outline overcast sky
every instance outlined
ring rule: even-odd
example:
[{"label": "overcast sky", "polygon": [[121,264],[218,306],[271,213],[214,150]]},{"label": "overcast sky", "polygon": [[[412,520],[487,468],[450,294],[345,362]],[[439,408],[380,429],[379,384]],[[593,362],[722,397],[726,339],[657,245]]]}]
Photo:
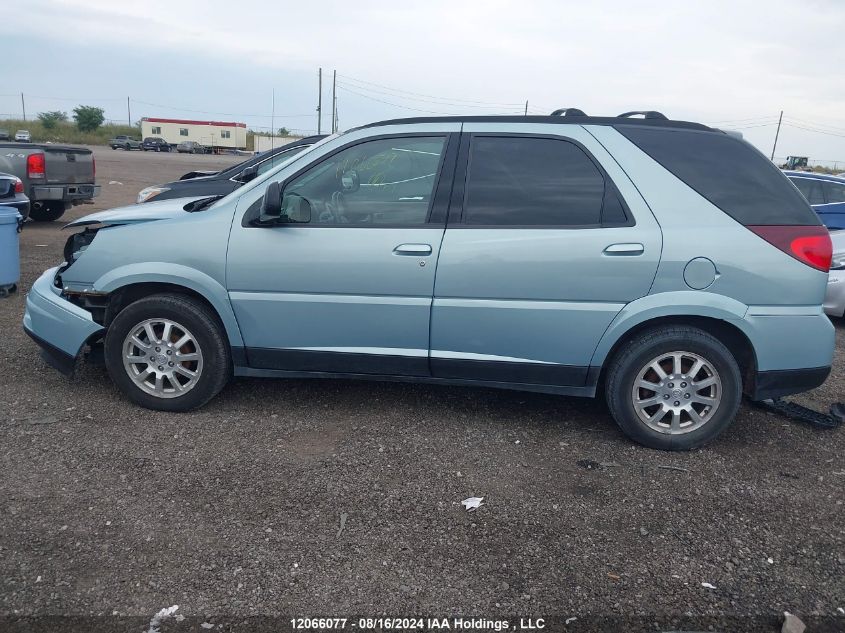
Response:
[{"label": "overcast sky", "polygon": [[[845,0],[578,1],[430,0],[411,2],[336,0],[280,2],[198,0],[3,0],[3,81],[0,91],[0,117],[21,115],[20,91],[24,92],[29,117],[43,110],[70,110],[79,103],[102,106],[108,119],[127,120],[126,96],[131,98],[131,120],[146,116],[244,121],[251,126],[316,131],[317,67],[323,67],[323,131],[331,125],[331,70],[338,70],[338,110],[341,129],[379,119],[430,114],[522,113],[526,99],[531,113],[547,113],[556,107],[575,106],[591,114],[617,114],[626,110],[657,109],[672,117],[739,129],[763,151],[770,154],[779,111],[786,112],[776,155],[806,155],[816,159],[839,160],[845,169]],[[275,120],[271,119],[275,89]]]}]

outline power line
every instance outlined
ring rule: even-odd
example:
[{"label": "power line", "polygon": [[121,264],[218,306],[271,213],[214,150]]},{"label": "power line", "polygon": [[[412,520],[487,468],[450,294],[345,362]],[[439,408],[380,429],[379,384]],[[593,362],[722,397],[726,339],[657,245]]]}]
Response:
[{"label": "power line", "polygon": [[438,115],[451,116],[457,115],[460,113],[427,110],[395,103],[360,93],[341,84],[337,84],[339,89],[356,95],[360,97],[395,107],[416,112]]},{"label": "power line", "polygon": [[[339,78],[348,80],[354,83],[374,86],[396,93],[444,101],[448,101],[447,105],[455,104],[459,102],[466,104],[474,104],[494,106],[505,106],[514,108],[523,106],[523,103],[499,103],[443,97],[393,88],[385,85],[358,79],[347,75],[338,74]],[[363,86],[356,86],[360,89],[367,89]]]},{"label": "power line", "polygon": [[845,134],[837,133],[821,130],[799,125],[793,123],[785,122],[784,125],[789,127],[817,133],[841,138],[845,138]]},{"label": "power line", "polygon": [[398,99],[416,102],[428,103],[440,106],[449,106],[463,108],[469,108],[490,109],[501,110],[503,106],[512,109],[517,106],[506,106],[490,104],[480,105],[482,104],[450,102],[445,99],[433,98],[432,99],[417,97],[408,97],[377,89],[369,88],[347,83],[340,81],[338,85],[354,89]]},{"label": "power line", "polygon": [[708,125],[712,125],[728,123],[756,122],[767,120],[777,120],[778,115],[770,115],[766,116],[761,116],[751,117],[736,119],[720,120],[714,121],[709,122]]},{"label": "power line", "polygon": [[150,106],[185,112],[189,112],[199,114],[209,114],[226,116],[241,117],[266,118],[271,118],[271,116],[275,118],[300,118],[311,117],[311,114],[254,114],[205,111],[182,108],[132,99],[134,103]]},{"label": "power line", "polygon": [[845,127],[839,127],[798,118],[797,117],[787,116],[786,118],[790,120],[799,124],[806,125],[821,129],[825,129],[830,130],[836,132],[841,132],[845,133]]},{"label": "power line", "polygon": [[773,121],[769,123],[756,124],[752,125],[740,126],[720,126],[725,129],[732,130],[742,130],[758,128],[763,127],[769,127],[777,125],[777,121]]}]

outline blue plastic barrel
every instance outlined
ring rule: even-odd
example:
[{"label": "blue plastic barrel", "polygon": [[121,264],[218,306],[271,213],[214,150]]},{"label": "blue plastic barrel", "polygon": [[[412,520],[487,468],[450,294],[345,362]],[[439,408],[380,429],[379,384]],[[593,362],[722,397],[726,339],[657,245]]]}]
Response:
[{"label": "blue plastic barrel", "polygon": [[20,276],[19,240],[18,236],[19,228],[19,223],[22,217],[15,208],[0,206],[0,297],[4,297],[15,290]]}]

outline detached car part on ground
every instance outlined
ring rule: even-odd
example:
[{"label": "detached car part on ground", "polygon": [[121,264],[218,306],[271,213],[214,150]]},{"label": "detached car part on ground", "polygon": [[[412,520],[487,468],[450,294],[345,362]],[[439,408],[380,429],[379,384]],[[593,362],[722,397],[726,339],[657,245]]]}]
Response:
[{"label": "detached car part on ground", "polygon": [[70,206],[93,202],[93,198],[99,194],[100,188],[95,183],[95,162],[91,150],[80,147],[57,145],[34,145],[22,146],[18,144],[0,143],[0,171],[12,174],[21,179],[25,193],[30,201],[30,217],[37,221],[52,221],[58,219]]},{"label": "detached car part on ground", "polygon": [[569,109],[563,116],[437,118],[388,121],[330,137],[222,199],[210,198],[184,205],[152,203],[128,212],[99,214],[71,223],[86,228],[68,239],[64,264],[44,272],[28,294],[24,326],[55,365],[71,371],[84,345],[103,341],[108,374],[130,399],[148,408],[180,412],[203,405],[224,387],[231,375],[266,377],[343,377],[495,387],[578,396],[604,395],[615,421],[632,439],[657,449],[689,449],[710,442],[733,421],[743,392],[758,401],[819,387],[830,372],[836,334],[822,307],[832,255],[830,235],[787,178],[751,145],[720,131],[646,112],[646,119],[588,117]]},{"label": "detached car part on ground", "polygon": [[205,196],[224,195],[229,193],[295,156],[326,136],[320,135],[303,138],[275,149],[253,157],[241,163],[221,171],[208,173],[195,171],[184,175],[177,181],[147,187],[138,193],[137,203],[197,196]]}]

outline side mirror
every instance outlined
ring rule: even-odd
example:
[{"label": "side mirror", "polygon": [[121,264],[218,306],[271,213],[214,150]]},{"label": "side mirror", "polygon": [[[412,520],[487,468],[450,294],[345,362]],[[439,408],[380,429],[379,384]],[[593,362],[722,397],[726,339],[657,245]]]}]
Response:
[{"label": "side mirror", "polygon": [[257,166],[253,165],[244,169],[242,172],[241,171],[235,179],[242,183],[247,183],[254,179],[257,175],[258,170]]},{"label": "side mirror", "polygon": [[272,224],[278,222],[282,215],[282,206],[281,189],[278,182],[271,182],[266,189],[261,203],[259,219],[258,217],[259,224]]},{"label": "side mirror", "polygon": [[360,187],[360,183],[359,176],[356,170],[344,171],[341,177],[341,186],[344,193],[355,193]]},{"label": "side mirror", "polygon": [[309,201],[302,196],[295,193],[288,193],[284,195],[282,202],[282,214],[280,220],[283,223],[309,223],[311,220],[311,205]]}]

